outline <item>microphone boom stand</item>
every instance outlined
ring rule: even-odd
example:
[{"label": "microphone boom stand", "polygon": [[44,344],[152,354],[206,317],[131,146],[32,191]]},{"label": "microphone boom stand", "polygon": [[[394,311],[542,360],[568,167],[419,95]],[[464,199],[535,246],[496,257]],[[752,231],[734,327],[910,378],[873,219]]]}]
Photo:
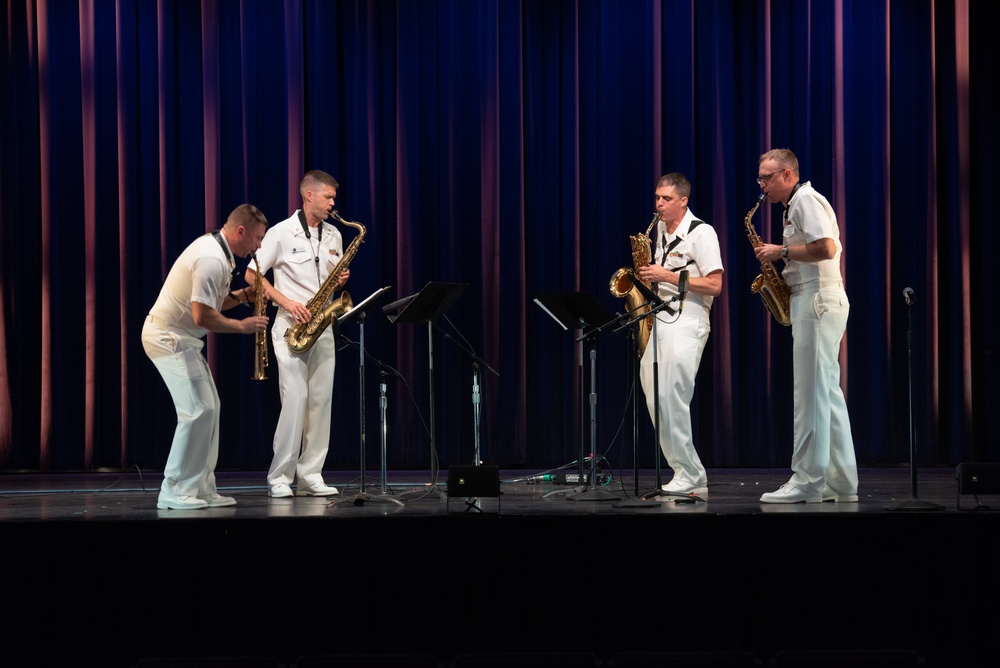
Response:
[{"label": "microphone boom stand", "polygon": [[[460,333],[461,341],[457,339],[439,327],[445,339],[450,341],[470,357],[472,370],[472,395],[474,430],[474,457],[473,465],[478,466],[482,465],[480,446],[480,421],[481,411],[480,370],[481,366],[499,378],[499,373],[490,365],[473,351]],[[454,325],[445,315],[445,320],[458,332]]]},{"label": "microphone boom stand", "polygon": [[908,307],[908,330],[907,337],[908,359],[908,387],[909,409],[909,430],[910,440],[909,444],[910,460],[911,498],[907,501],[894,506],[888,506],[884,509],[890,511],[907,511],[942,510],[944,506],[920,500],[917,495],[917,478],[915,464],[915,435],[913,405],[912,350],[913,328],[913,307],[915,302],[912,297],[912,292],[908,287],[904,292]]},{"label": "microphone boom stand", "polygon": [[653,419],[655,448],[654,452],[655,464],[655,489],[643,495],[637,499],[619,504],[615,507],[641,507],[658,504],[652,497],[669,496],[702,500],[698,497],[687,494],[663,491],[662,486],[662,474],[660,436],[660,405],[658,355],[658,330],[661,323],[657,315],[661,311],[665,311],[669,315],[674,315],[679,312],[674,310],[670,305],[678,297],[674,297],[667,301],[663,300],[641,281],[632,279],[633,284],[647,300],[646,305],[651,307],[647,313],[641,313],[625,325],[630,326],[636,323],[641,323],[644,317],[653,317],[653,323],[651,337],[648,345],[653,345],[653,388],[654,414]]},{"label": "microphone boom stand", "polygon": [[[484,360],[476,354],[468,342],[446,315],[442,316],[455,331],[459,338],[453,336],[439,327],[445,339],[450,341],[461,350],[470,357],[472,370],[472,394],[474,443],[473,466],[479,467],[483,463],[481,457],[480,420],[481,413],[480,372],[480,366],[484,367],[499,378],[499,373]],[[479,497],[469,497],[465,500],[467,505],[466,512],[475,509],[482,513]]]}]

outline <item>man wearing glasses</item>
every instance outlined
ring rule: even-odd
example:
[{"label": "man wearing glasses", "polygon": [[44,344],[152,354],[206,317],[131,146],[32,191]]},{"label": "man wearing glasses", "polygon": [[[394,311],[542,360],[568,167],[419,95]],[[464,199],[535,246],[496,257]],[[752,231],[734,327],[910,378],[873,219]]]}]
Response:
[{"label": "man wearing glasses", "polygon": [[836,216],[828,201],[807,182],[800,182],[797,157],[789,149],[773,149],[760,156],[757,182],[772,203],[780,202],[784,207],[782,245],[764,244],[754,250],[760,263],[784,260],[783,278],[791,291],[790,305],[793,348],[794,407],[792,477],[776,491],[763,494],[759,500],[764,503],[857,502],[858,473],[848,411],[840,385],[839,349],[846,327],[850,308],[840,269],[841,247]]}]

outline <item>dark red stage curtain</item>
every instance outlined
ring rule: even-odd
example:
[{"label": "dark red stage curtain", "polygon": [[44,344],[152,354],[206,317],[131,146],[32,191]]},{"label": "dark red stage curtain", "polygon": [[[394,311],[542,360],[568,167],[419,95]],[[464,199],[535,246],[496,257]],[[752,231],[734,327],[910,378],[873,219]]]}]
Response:
[{"label": "dark red stage curtain", "polygon": [[[320,168],[338,177],[340,214],[367,226],[366,238],[351,268],[355,301],[386,285],[391,299],[415,293],[432,280],[468,284],[460,299],[433,326],[366,319],[365,397],[360,397],[362,360],[353,346],[339,352],[330,469],[359,467],[363,403],[368,465],[379,460],[379,360],[401,373],[386,380],[388,466],[409,469],[471,463],[478,429],[482,459],[494,465],[548,468],[572,462],[589,442],[589,401],[580,405],[592,371],[574,331],[564,331],[533,301],[540,294],[586,291],[612,312],[624,308],[607,290],[613,272],[631,263],[628,236],[644,230],[652,212],[654,182],[665,171],[683,171],[693,182],[691,208],[719,232],[727,272],[692,408],[702,457],[710,467],[787,466],[791,431],[790,337],[748,289],[758,272],[742,221],[756,197],[756,159],[772,146],[795,150],[805,178],[830,199],[839,217],[852,313],[842,352],[843,377],[862,465],[909,462],[911,406],[919,465],[1000,458],[992,410],[998,399],[998,334],[988,269],[997,234],[988,202],[995,180],[999,4],[966,0],[553,1],[549,0],[129,1],[3,0],[0,65],[0,469],[162,468],[175,422],[171,400],[139,342],[140,327],[171,263],[194,236],[220,226],[231,208],[250,200],[277,223],[298,206],[297,184],[304,170]],[[207,346],[224,405],[221,468],[266,469],[278,407],[277,379],[252,383],[253,338],[212,335]],[[595,349],[597,450],[615,467],[632,467],[632,353],[625,334],[604,331]],[[638,462],[652,466],[651,426],[640,403]],[[754,220],[764,238],[777,238],[781,212],[768,206]],[[918,296],[912,315],[902,301],[905,286]],[[350,323],[343,333],[357,342],[361,328]]]}]

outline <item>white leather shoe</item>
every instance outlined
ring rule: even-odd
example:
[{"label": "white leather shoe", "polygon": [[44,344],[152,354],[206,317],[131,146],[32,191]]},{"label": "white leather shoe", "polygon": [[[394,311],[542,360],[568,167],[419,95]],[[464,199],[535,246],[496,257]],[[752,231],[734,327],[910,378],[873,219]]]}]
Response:
[{"label": "white leather shoe", "polygon": [[283,483],[279,483],[271,486],[269,489],[269,496],[272,498],[283,498],[292,497],[293,493],[289,485]]},{"label": "white leather shoe", "polygon": [[339,490],[335,487],[325,485],[323,482],[317,485],[298,485],[295,494],[297,496],[307,496],[322,497],[335,495],[339,494]]},{"label": "white leather shoe", "polygon": [[158,498],[157,505],[157,509],[170,509],[177,510],[200,509],[208,507],[208,503],[201,499],[191,496],[175,496],[161,492]]},{"label": "white leather shoe", "polygon": [[860,500],[857,494],[846,494],[838,493],[825,484],[822,491],[822,498],[823,502],[832,501],[839,503],[856,503]]},{"label": "white leather shoe", "polygon": [[824,500],[822,495],[810,495],[800,490],[790,483],[785,483],[777,491],[763,494],[760,498],[760,502],[765,503],[781,503],[785,504],[806,503],[820,503]]},{"label": "white leather shoe", "polygon": [[668,483],[661,486],[662,491],[670,493],[699,495],[708,493],[707,483],[701,485],[673,479]]},{"label": "white leather shoe", "polygon": [[207,507],[223,507],[236,505],[236,501],[234,497],[228,496],[223,496],[217,493],[210,494],[212,495],[199,496],[198,498],[206,502]]}]

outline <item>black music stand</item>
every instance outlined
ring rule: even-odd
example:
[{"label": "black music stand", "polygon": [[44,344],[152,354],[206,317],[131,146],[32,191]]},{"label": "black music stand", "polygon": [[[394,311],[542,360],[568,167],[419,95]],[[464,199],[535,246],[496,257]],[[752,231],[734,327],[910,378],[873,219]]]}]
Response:
[{"label": "black music stand", "polygon": [[[587,501],[617,501],[620,497],[597,487],[596,406],[596,346],[597,336],[604,327],[618,320],[588,292],[571,293],[541,294],[534,301],[564,329],[581,329],[581,335],[576,341],[581,343],[579,357],[581,438],[578,464],[579,472],[578,482],[588,481],[588,485],[581,484],[569,490],[556,490],[543,496],[566,493],[566,500]],[[584,473],[585,443],[584,406],[585,402],[583,348],[589,346],[591,376],[590,383],[590,436],[591,448],[590,477],[586,478]]]},{"label": "black music stand", "polygon": [[[386,286],[381,288],[337,318],[334,326],[338,334],[340,327],[354,320],[358,320],[359,328],[359,409],[360,431],[360,481],[358,494],[333,500],[331,504],[351,501],[354,505],[363,505],[366,501],[377,502],[387,502],[402,505],[401,501],[387,494],[372,496],[366,492],[366,458],[365,393],[365,364],[364,323],[367,311],[377,305],[381,298],[392,286]],[[383,459],[385,454],[383,450]]]},{"label": "black music stand", "polygon": [[429,489],[404,493],[402,497],[423,497],[430,493],[437,493],[440,498],[447,500],[446,494],[439,489],[436,484],[438,468],[436,464],[437,460],[434,397],[433,325],[441,316],[461,295],[469,285],[464,283],[429,282],[420,292],[416,294],[396,316],[386,315],[390,322],[399,323],[426,323],[428,335],[428,371],[430,414],[430,449],[432,472],[432,479]]}]

